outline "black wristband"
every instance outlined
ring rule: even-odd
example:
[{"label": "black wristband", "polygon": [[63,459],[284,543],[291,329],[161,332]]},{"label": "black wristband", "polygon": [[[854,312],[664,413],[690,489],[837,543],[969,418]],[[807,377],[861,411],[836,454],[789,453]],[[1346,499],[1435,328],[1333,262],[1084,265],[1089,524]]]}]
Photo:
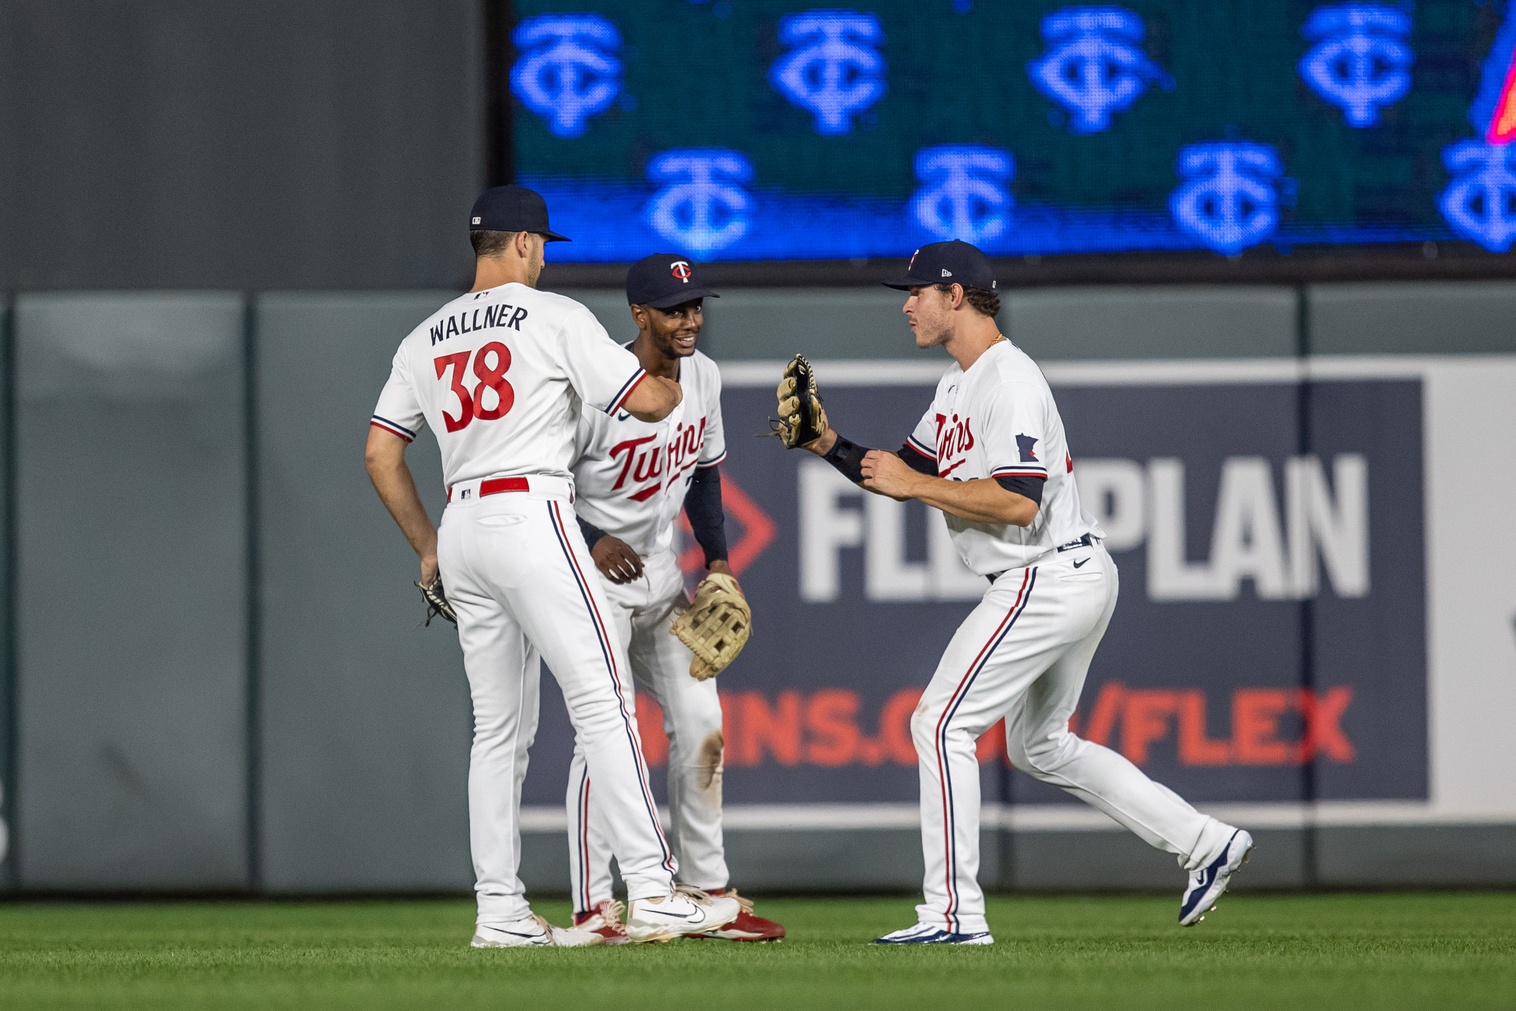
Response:
[{"label": "black wristband", "polygon": [[863,478],[861,466],[868,449],[857,445],[838,435],[833,446],[824,454],[823,459],[854,483],[860,483]]},{"label": "black wristband", "polygon": [[576,514],[576,519],[587,546],[592,549],[599,540],[606,536],[606,533],[583,519]]}]

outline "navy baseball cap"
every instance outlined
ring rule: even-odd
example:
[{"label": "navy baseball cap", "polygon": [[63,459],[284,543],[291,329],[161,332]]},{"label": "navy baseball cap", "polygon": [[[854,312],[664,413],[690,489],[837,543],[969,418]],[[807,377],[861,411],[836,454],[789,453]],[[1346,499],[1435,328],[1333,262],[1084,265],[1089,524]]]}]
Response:
[{"label": "navy baseball cap", "polygon": [[967,288],[997,290],[997,285],[989,258],[975,246],[959,240],[925,244],[913,254],[904,277],[884,282],[887,287],[905,291],[917,286],[957,283]]},{"label": "navy baseball cap", "polygon": [[513,185],[505,185],[486,190],[474,203],[470,219],[470,231],[525,231],[543,235],[546,241],[572,241],[550,230],[547,207],[543,198],[536,191]]},{"label": "navy baseball cap", "polygon": [[629,305],[643,305],[660,309],[666,309],[698,298],[719,297],[717,293],[702,285],[696,276],[696,268],[686,257],[670,253],[656,253],[636,262],[628,270],[626,281],[626,293]]}]

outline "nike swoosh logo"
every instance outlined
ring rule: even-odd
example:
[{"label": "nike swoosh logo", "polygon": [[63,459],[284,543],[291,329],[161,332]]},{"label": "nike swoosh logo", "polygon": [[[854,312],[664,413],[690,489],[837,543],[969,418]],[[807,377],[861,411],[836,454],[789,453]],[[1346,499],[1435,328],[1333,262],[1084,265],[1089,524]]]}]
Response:
[{"label": "nike swoosh logo", "polygon": [[652,913],[672,919],[679,919],[687,921],[693,921],[705,915],[698,910],[690,914],[677,914],[670,912],[654,909],[647,909],[645,908],[639,911],[643,914]]},{"label": "nike swoosh logo", "polygon": [[1073,567],[1077,569],[1090,560],[1087,558],[1080,561],[1073,562]]},{"label": "nike swoosh logo", "polygon": [[630,419],[630,414],[626,412],[619,412],[617,419],[619,421],[625,421]]}]

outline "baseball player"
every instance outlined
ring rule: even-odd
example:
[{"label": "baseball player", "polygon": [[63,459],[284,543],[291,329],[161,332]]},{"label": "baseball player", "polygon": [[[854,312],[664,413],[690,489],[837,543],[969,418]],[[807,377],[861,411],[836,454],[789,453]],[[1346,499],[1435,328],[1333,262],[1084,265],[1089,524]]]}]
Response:
[{"label": "baseball player", "polygon": [[[537,723],[541,659],[559,682],[586,766],[595,780],[611,846],[627,883],[631,903],[625,930],[632,941],[664,940],[726,926],[741,912],[736,899],[694,897],[674,891],[676,863],[659,824],[636,727],[626,652],[573,513],[572,453],[581,404],[608,414],[624,412],[654,423],[678,408],[682,394],[676,381],[647,374],[634,355],[613,343],[588,309],[568,298],[535,290],[546,242],[565,239],[550,230],[544,200],[531,190],[510,186],[486,190],[471,210],[471,240],[477,256],[474,290],[446,304],[402,340],[372,419],[366,454],[368,472],[385,505],[420,558],[421,582],[455,612],[475,716],[468,789],[478,911],[473,947],[574,946],[604,942],[593,932],[556,928],[531,913],[519,876],[519,796]],[[439,530],[432,527],[403,455],[424,424],[434,430],[441,452],[448,502]]]},{"label": "baseball player", "polygon": [[[609,617],[627,643],[635,682],[660,703],[670,741],[668,783],[672,841],[684,882],[711,895],[737,897],[729,882],[722,835],[722,712],[714,680],[692,677],[692,652],[669,632],[676,616],[688,604],[674,547],[674,526],[682,508],[704,553],[707,571],[729,575],[719,465],[726,457],[720,402],[720,376],[715,362],[695,349],[703,324],[703,299],[719,296],[701,283],[690,260],[674,254],[654,254],[634,264],[626,276],[626,295],[639,333],[629,347],[648,374],[678,381],[685,397],[662,421],[650,422],[623,412],[612,415],[586,408],[581,415],[574,475],[578,497],[574,508],[597,569],[608,583]],[[611,853],[598,780],[591,775],[582,749],[576,747],[567,792],[571,880],[576,927],[594,931],[613,942],[625,939],[620,903],[612,901]],[[745,899],[735,922],[702,936],[744,941],[779,940],[785,935],[782,925],[755,915]]]},{"label": "baseball player", "polygon": [[955,361],[938,384],[933,403],[898,453],[860,448],[829,428],[803,357],[792,362],[779,389],[781,438],[821,456],[865,489],[900,500],[917,499],[941,510],[964,564],[991,582],[983,599],[956,631],[912,716],[912,735],[918,754],[925,882],[917,924],[876,939],[885,944],[991,944],[978,871],[980,784],[975,739],[1004,717],[1011,764],[1092,804],[1154,846],[1175,854],[1189,874],[1178,923],[1192,926],[1212,907],[1253,846],[1249,833],[1204,815],[1116,752],[1076,737],[1068,727],[1096,648],[1109,622],[1117,599],[1117,569],[1102,545],[1103,533],[1080,505],[1069,447],[1051,391],[1037,365],[997,329],[999,298],[989,260],[976,247],[957,241],[925,245],[914,254],[904,277],[888,286],[910,292],[903,308],[920,348],[943,346]]}]

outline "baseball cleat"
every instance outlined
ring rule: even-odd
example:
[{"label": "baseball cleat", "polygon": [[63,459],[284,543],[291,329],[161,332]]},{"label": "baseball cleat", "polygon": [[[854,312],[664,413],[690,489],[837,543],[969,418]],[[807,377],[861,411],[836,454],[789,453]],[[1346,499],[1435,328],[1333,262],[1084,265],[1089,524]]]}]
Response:
[{"label": "baseball cleat", "polygon": [[1212,862],[1200,869],[1190,872],[1188,884],[1182,897],[1178,923],[1182,926],[1191,926],[1201,921],[1227,889],[1231,877],[1246,862],[1253,846],[1253,840],[1248,832],[1239,829],[1234,832],[1221,852]]},{"label": "baseball cleat", "polygon": [[536,947],[576,947],[597,945],[607,943],[600,935],[584,930],[554,927],[540,916],[534,915],[500,924],[478,924],[470,947],[481,948]]},{"label": "baseball cleat", "polygon": [[989,931],[970,933],[955,933],[930,924],[919,923],[914,926],[895,931],[873,940],[873,944],[916,945],[936,944],[957,945],[991,945],[995,942]]},{"label": "baseball cleat", "polygon": [[682,889],[664,897],[632,900],[625,924],[626,933],[630,941],[638,943],[670,941],[678,937],[707,933],[726,926],[736,920],[742,909],[736,899],[722,897],[710,897]]},{"label": "baseball cleat", "polygon": [[573,925],[575,929],[591,932],[603,938],[605,944],[615,945],[628,943],[629,939],[622,918],[625,908],[623,903],[613,900],[604,900],[595,905],[587,912],[574,914]]},{"label": "baseball cleat", "polygon": [[736,890],[731,888],[709,892],[710,897],[735,899],[739,905],[740,911],[736,919],[724,927],[698,935],[700,937],[745,942],[781,941],[786,935],[785,928],[781,924],[754,914],[752,901],[739,895]]}]

